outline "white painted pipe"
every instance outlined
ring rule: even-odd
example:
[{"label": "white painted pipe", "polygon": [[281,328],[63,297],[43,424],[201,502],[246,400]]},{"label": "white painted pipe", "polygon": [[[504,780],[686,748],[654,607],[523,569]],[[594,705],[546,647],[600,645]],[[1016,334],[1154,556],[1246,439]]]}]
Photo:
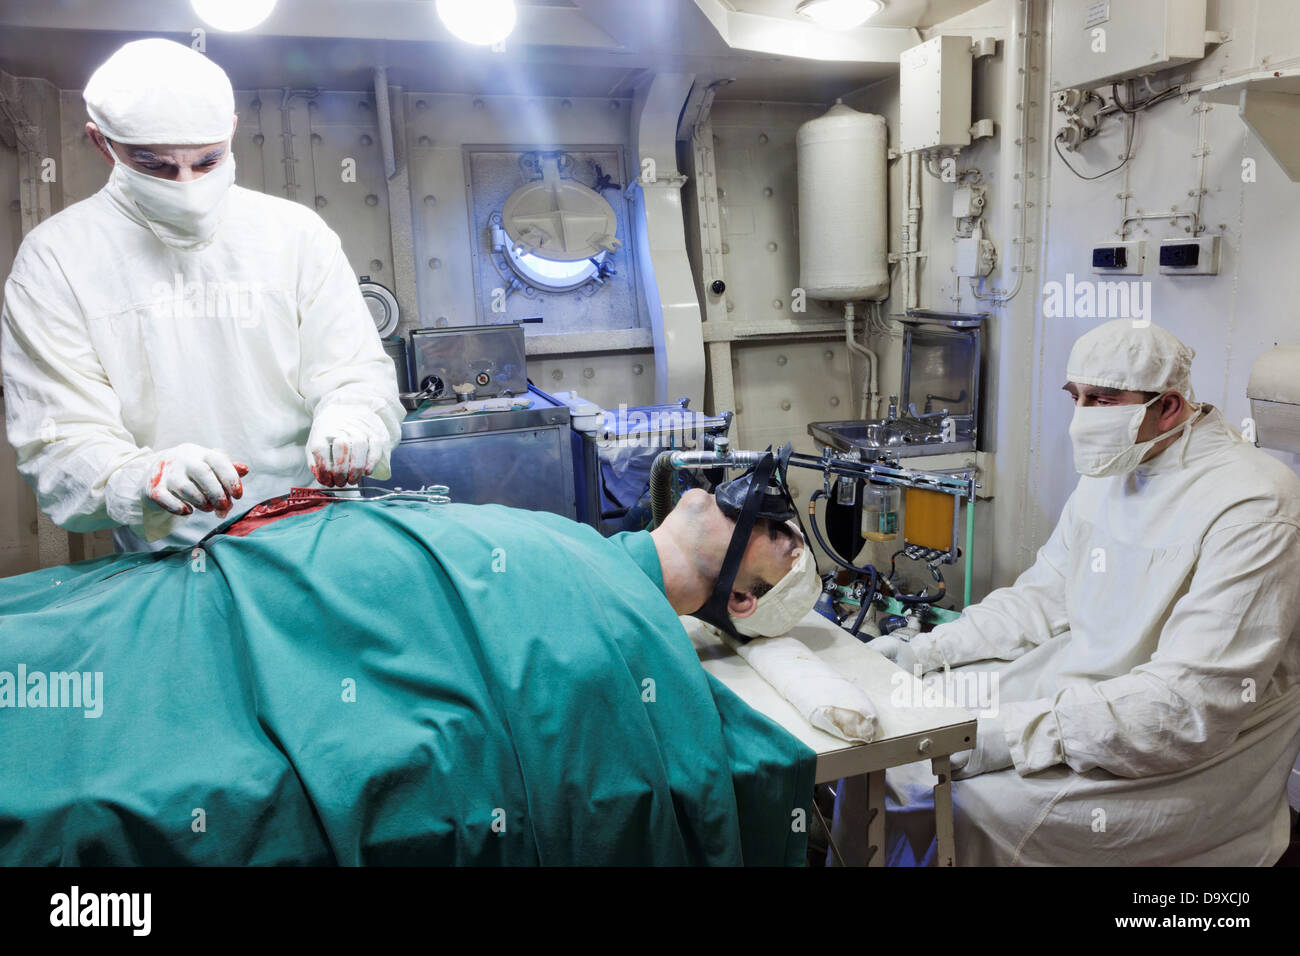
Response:
[{"label": "white painted pipe", "polygon": [[901,286],[901,301],[904,310],[919,307],[919,290],[917,286],[917,263],[919,248],[919,226],[921,206],[921,158],[919,152],[913,152],[906,155],[902,164],[903,179],[901,193],[905,211],[901,223],[902,255],[900,272]]},{"label": "white painted pipe", "polygon": [[880,399],[878,388],[878,374],[879,360],[875,352],[857,342],[854,335],[855,310],[852,301],[846,301],[844,305],[845,327],[845,342],[850,351],[862,355],[867,364],[867,371],[864,377],[859,412],[859,419],[878,418]]},{"label": "white painted pipe", "polygon": [[997,289],[982,293],[972,282],[972,290],[976,299],[1004,303],[1015,297],[1023,285],[1029,224],[1028,213],[1030,206],[1028,194],[1030,129],[1029,124],[1029,113],[1032,102],[1033,83],[1030,47],[1032,32],[1032,5],[1030,0],[1018,0],[1013,9],[1012,35],[1020,40],[1016,68],[1019,72],[1021,84],[1017,106],[1019,165],[1018,235],[1013,239],[1017,247],[1016,263],[1012,268],[1015,278],[1014,284],[1008,289]]},{"label": "white painted pipe", "polygon": [[909,218],[907,212],[911,188],[911,154],[903,157],[901,164],[901,194],[903,214],[900,218],[901,258],[899,264],[900,300],[905,311],[909,299],[909,276],[908,263],[910,243]]},{"label": "white painted pipe", "polygon": [[909,247],[905,265],[908,272],[906,309],[918,308],[920,299],[919,293],[917,264],[919,248],[919,226],[921,206],[921,185],[920,152],[909,153],[909,189],[907,213]]}]

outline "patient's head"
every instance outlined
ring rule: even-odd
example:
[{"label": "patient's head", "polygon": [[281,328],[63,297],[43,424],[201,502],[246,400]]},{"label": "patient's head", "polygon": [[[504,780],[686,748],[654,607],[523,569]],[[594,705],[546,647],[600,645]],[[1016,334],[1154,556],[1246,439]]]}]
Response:
[{"label": "patient's head", "polygon": [[[821,589],[816,566],[800,532],[794,525],[760,518],[755,523],[728,601],[728,612],[740,633],[766,634],[774,628],[785,634],[790,617],[796,619],[811,610]],[[735,526],[735,520],[722,512],[712,495],[697,488],[686,492],[653,535],[660,556],[668,599],[679,613],[695,612],[710,596],[718,578]]]}]

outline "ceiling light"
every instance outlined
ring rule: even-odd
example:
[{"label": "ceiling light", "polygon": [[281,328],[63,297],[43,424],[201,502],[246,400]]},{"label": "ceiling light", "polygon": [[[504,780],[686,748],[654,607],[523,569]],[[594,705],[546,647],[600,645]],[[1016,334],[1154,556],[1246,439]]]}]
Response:
[{"label": "ceiling light", "polygon": [[884,8],[883,0],[801,0],[796,9],[796,14],[803,16],[823,27],[834,30],[852,29],[861,25]]},{"label": "ceiling light", "polygon": [[514,29],[517,18],[514,0],[437,0],[436,7],[438,15],[446,28],[455,36],[465,42],[476,45],[492,45],[502,42]]},{"label": "ceiling light", "polygon": [[214,29],[231,32],[248,30],[260,24],[268,17],[275,5],[276,0],[191,0],[192,9],[204,22]]}]

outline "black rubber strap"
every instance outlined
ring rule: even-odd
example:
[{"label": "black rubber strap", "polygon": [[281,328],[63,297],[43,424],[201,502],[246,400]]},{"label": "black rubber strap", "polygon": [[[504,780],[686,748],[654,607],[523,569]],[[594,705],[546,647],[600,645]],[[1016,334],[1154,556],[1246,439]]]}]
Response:
[{"label": "black rubber strap", "polygon": [[706,603],[691,615],[719,628],[743,644],[749,640],[734,629],[728,609],[730,596],[754,526],[758,516],[759,507],[776,465],[775,457],[769,452],[755,467],[749,489],[743,506],[736,518],[736,524],[713,591]]}]

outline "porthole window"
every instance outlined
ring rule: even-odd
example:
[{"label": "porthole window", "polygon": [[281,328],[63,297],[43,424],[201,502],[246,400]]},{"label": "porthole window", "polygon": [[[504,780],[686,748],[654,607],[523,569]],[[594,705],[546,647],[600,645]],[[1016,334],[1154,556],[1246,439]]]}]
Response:
[{"label": "porthole window", "polygon": [[563,174],[564,155],[536,154],[534,170],[540,170],[541,176],[526,183],[510,194],[500,214],[492,217],[494,250],[503,257],[507,265],[529,290],[544,292],[570,292],[588,285],[599,286],[610,256],[622,243],[616,236],[617,217],[613,208],[599,192]]},{"label": "porthole window", "polygon": [[526,282],[544,291],[562,292],[578,288],[599,275],[601,265],[608,255],[603,251],[592,257],[576,261],[557,261],[545,259],[526,251],[521,245],[509,243],[506,250],[507,260],[514,271]]}]

